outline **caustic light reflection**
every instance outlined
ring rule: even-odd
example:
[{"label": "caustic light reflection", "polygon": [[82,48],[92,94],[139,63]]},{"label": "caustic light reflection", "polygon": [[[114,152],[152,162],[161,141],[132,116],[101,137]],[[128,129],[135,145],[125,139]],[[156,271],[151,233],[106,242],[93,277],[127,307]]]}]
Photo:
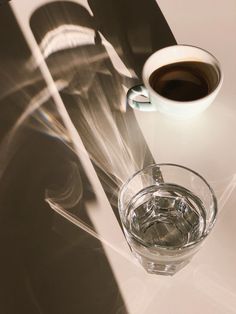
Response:
[{"label": "caustic light reflection", "polygon": [[[25,78],[26,83],[22,82],[22,73],[19,77],[20,84],[15,85],[21,87],[17,91],[18,95],[23,86],[22,93],[24,99],[25,86],[37,84],[45,79],[47,86],[29,96],[27,104],[8,135],[11,140],[7,141],[7,145],[13,147],[16,139],[16,134],[24,125],[59,139],[73,151],[80,159],[82,154],[88,154],[93,163],[99,170],[100,179],[104,181],[108,192],[114,195],[128,177],[142,167],[147,153],[143,140],[139,141],[139,133],[131,133],[129,113],[124,112],[125,106],[125,93],[126,87],[125,80],[132,76],[131,72],[122,61],[111,44],[107,42],[103,36],[88,28],[72,25],[63,25],[45,35],[39,45],[42,59],[32,62],[32,56],[23,68],[30,71],[31,81],[28,74]],[[108,241],[99,235],[88,225],[76,215],[72,213],[70,209],[80,202],[83,197],[83,189],[79,171],[73,166],[71,171],[73,175],[65,182],[63,187],[55,190],[47,189],[45,199],[53,209],[87,232],[114,248]],[[34,74],[37,70],[36,62],[41,70],[45,64],[50,71],[42,71],[43,79]],[[89,45],[95,48],[92,54],[87,54]],[[121,106],[113,106],[118,95]],[[73,128],[67,113],[67,109],[73,120]],[[55,90],[55,86],[58,93],[56,98],[52,97]],[[95,43],[98,35],[100,39],[99,44]],[[73,131],[75,126],[79,134]],[[48,82],[55,84],[53,88]],[[87,72],[94,75],[83,74]],[[36,47],[31,47],[33,52]],[[81,145],[80,138],[82,139],[83,145]],[[55,100],[54,108],[52,105]]]}]

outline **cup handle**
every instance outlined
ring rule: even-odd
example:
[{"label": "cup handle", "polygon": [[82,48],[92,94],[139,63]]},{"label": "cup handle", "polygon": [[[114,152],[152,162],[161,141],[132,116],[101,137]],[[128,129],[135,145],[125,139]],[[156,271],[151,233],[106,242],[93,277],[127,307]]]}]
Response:
[{"label": "cup handle", "polygon": [[[137,109],[141,111],[154,111],[156,110],[150,101],[148,92],[146,88],[142,83],[141,85],[137,85],[129,89],[127,93],[127,104],[133,108],[133,109]],[[147,99],[145,101],[135,100],[140,96],[141,96]]]}]

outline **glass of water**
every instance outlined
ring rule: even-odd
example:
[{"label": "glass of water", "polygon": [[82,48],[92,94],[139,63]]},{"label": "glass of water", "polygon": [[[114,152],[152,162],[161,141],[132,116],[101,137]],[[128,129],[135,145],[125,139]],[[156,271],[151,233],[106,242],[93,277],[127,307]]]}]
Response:
[{"label": "glass of water", "polygon": [[173,275],[187,264],[199,248],[207,236],[214,225],[216,219],[217,209],[217,203],[216,198],[212,189],[204,178],[192,170],[182,166],[173,164],[153,164],[137,172],[122,186],[119,196],[119,212],[125,235],[128,242],[133,253],[148,273],[167,275]]}]

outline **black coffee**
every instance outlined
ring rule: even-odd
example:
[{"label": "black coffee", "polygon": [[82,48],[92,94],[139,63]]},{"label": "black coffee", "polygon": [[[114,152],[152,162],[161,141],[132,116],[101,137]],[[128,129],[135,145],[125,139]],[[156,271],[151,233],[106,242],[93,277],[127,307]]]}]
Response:
[{"label": "black coffee", "polygon": [[178,101],[190,101],[199,99],[206,96],[213,91],[216,86],[219,79],[216,71],[214,67],[210,64],[201,62],[193,61],[187,61],[183,62],[180,62],[169,64],[159,68],[152,73],[149,79],[150,84],[153,89],[159,94],[167,98]]}]

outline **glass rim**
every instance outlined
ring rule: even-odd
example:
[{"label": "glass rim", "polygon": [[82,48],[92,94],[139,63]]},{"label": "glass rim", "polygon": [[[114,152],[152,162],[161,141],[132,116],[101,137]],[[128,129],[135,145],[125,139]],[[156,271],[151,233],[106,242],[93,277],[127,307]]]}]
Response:
[{"label": "glass rim", "polygon": [[137,175],[150,168],[167,166],[180,168],[192,173],[201,179],[206,185],[211,193],[214,211],[214,213],[211,218],[209,225],[202,235],[201,237],[194,241],[192,241],[178,248],[166,247],[167,246],[156,245],[152,247],[150,247],[141,241],[138,237],[133,234],[132,233],[132,237],[134,237],[137,242],[148,249],[152,250],[159,249],[169,251],[180,251],[194,247],[205,239],[210,232],[214,225],[216,221],[216,217],[218,212],[217,200],[214,191],[204,177],[195,171],[185,166],[173,163],[153,163],[137,171],[131,176],[127,179],[121,187],[118,196],[118,208],[121,220],[122,225],[123,225],[121,209],[123,207],[121,204],[121,200],[122,200],[125,189],[128,185]]}]

